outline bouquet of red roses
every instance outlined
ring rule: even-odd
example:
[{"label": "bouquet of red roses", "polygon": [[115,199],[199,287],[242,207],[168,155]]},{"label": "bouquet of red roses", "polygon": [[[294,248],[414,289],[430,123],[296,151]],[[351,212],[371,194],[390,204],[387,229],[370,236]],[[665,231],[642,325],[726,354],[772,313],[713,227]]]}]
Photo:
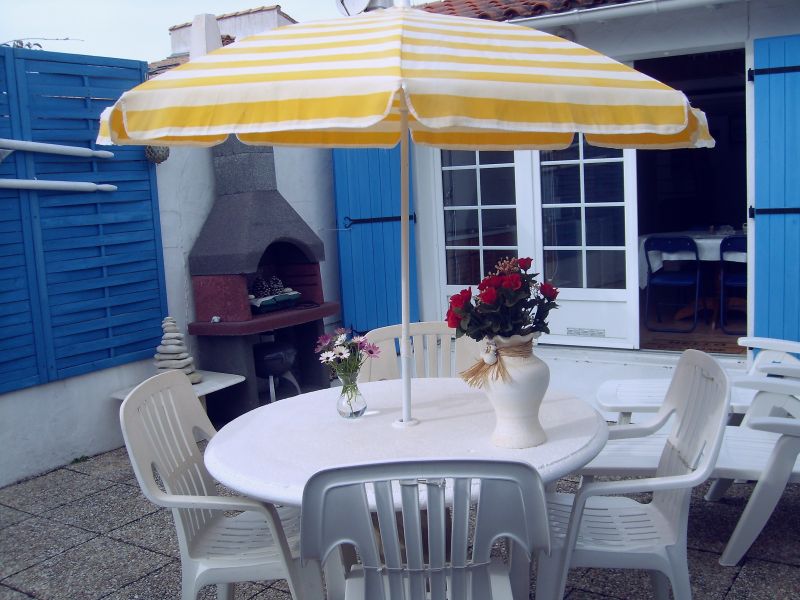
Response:
[{"label": "bouquet of red roses", "polygon": [[446,317],[449,326],[456,329],[456,337],[466,335],[478,341],[496,336],[526,335],[535,332],[549,333],[547,318],[550,310],[558,307],[555,300],[560,291],[550,284],[536,281],[537,273],[528,273],[532,265],[532,258],[507,258],[499,261],[492,272],[483,279],[478,286],[478,294],[474,297],[470,287],[451,297]]}]

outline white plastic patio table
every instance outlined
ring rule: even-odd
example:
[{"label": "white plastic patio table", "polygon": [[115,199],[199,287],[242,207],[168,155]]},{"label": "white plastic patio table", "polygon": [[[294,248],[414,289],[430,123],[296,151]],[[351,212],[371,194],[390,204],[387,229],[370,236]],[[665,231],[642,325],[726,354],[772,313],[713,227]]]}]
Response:
[{"label": "white plastic patio table", "polygon": [[497,448],[489,441],[495,420],[492,406],[482,391],[470,388],[461,379],[423,378],[412,380],[412,416],[420,421],[416,426],[400,428],[393,425],[401,416],[401,381],[393,380],[365,383],[359,386],[367,403],[367,413],[359,419],[349,420],[339,417],[335,405],[340,390],[333,388],[304,394],[257,408],[228,423],[212,439],[205,453],[205,463],[209,471],[218,481],[242,494],[265,501],[300,506],[304,485],[315,472],[328,468],[383,461],[458,458],[502,459],[527,462],[537,469],[546,484],[582,467],[597,455],[607,440],[607,425],[597,411],[577,398],[550,391],[541,405],[540,418],[549,439],[541,446],[524,449]]}]

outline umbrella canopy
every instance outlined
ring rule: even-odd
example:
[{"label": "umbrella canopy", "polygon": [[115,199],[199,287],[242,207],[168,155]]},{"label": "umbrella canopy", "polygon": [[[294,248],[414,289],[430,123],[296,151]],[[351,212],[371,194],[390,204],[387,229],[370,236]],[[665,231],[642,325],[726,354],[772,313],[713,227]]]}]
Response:
[{"label": "umbrella canopy", "polygon": [[404,383],[403,422],[411,424],[408,333],[408,131],[416,144],[453,149],[558,149],[568,147],[576,132],[582,132],[590,144],[618,148],[669,148],[714,147],[703,112],[692,108],[685,95],[604,55],[558,37],[521,26],[440,15],[403,6],[370,12],[349,18],[290,25],[244,39],[193,60],[129,90],[104,114],[99,143],[170,145],[216,145],[232,134],[248,144],[330,147],[392,147],[401,143],[401,257],[403,342],[400,349]]},{"label": "umbrella canopy", "polygon": [[548,149],[567,147],[576,131],[585,133],[588,143],[612,147],[663,148],[713,145],[702,112],[692,109],[685,95],[602,54],[557,37],[522,26],[435,14],[415,9],[398,7],[365,13],[350,18],[291,25],[243,39],[180,66],[126,92],[112,108],[110,138],[116,143],[217,144],[233,133],[246,143],[346,147],[394,147],[401,140],[400,113],[404,105],[408,107],[410,133],[415,143],[449,148]]}]

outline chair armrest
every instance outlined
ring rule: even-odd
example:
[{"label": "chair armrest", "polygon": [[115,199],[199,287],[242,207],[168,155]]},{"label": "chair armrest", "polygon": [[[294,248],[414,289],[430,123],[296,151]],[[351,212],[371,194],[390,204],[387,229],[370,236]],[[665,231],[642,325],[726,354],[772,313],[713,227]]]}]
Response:
[{"label": "chair armrest", "polygon": [[617,495],[693,487],[702,482],[705,474],[696,472],[684,475],[664,477],[653,477],[637,479],[629,479],[613,481],[595,481],[585,484],[579,488],[576,494],[576,503],[579,496],[584,500],[593,496]]},{"label": "chair armrest", "polygon": [[156,499],[158,504],[167,508],[184,508],[201,509],[225,511],[243,511],[254,510],[260,512],[265,512],[265,504],[249,498],[237,496],[232,497],[228,496],[199,496],[166,494],[160,493]]},{"label": "chair armrest", "polygon": [[766,364],[757,367],[758,372],[768,375],[793,378],[800,378],[800,365],[778,364]]},{"label": "chair armrest", "polygon": [[778,394],[793,395],[800,395],[800,380],[789,378],[781,378],[753,375],[749,375],[739,378],[731,379],[731,385],[737,387]]},{"label": "chair armrest", "polygon": [[788,417],[759,417],[753,419],[748,422],[748,426],[753,429],[772,432],[784,435],[788,435],[796,437],[800,437],[800,420]]},{"label": "chair armrest", "polygon": [[642,424],[618,425],[610,425],[608,428],[608,440],[621,439],[628,439],[632,438],[645,437],[659,431],[667,422],[674,412],[674,410],[669,410],[662,413],[658,413],[655,419]]},{"label": "chair armrest", "polygon": [[753,337],[742,337],[738,339],[738,344],[744,347],[756,349],[778,351],[776,352],[796,353],[800,354],[800,342],[785,340],[771,338]]}]

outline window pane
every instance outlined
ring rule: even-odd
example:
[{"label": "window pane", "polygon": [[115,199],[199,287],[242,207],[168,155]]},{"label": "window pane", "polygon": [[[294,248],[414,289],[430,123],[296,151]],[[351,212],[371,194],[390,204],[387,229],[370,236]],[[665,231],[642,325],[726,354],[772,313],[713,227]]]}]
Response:
[{"label": "window pane", "polygon": [[584,158],[587,159],[612,158],[622,158],[624,152],[620,149],[606,148],[598,147],[586,144],[584,146]]},{"label": "window pane", "polygon": [[485,209],[481,211],[482,217],[483,246],[517,246],[516,225],[516,211],[513,209]]},{"label": "window pane", "polygon": [[579,208],[543,208],[542,212],[543,216],[543,241],[545,246],[582,246],[582,234],[581,212]]},{"label": "window pane", "polygon": [[514,155],[513,151],[481,151],[479,154],[479,160],[481,165],[498,164],[514,164]]},{"label": "window pane", "polygon": [[495,270],[495,265],[501,260],[506,258],[517,257],[517,250],[486,250],[483,252],[484,264],[484,275]]},{"label": "window pane", "polygon": [[589,144],[584,140],[584,146],[583,148],[584,158],[588,159],[597,158],[615,158],[622,157],[623,154],[621,149],[616,149],[597,147]]},{"label": "window pane", "polygon": [[551,166],[541,166],[541,173],[542,202],[545,204],[562,203],[575,203],[580,202],[581,198],[580,193],[580,167],[577,165],[555,165]]},{"label": "window pane", "polygon": [[587,288],[615,289],[625,289],[626,285],[625,270],[625,255],[624,251],[608,250],[610,251],[587,251]]},{"label": "window pane", "polygon": [[475,165],[475,157],[476,155],[474,151],[442,150],[442,166],[446,167],[455,166],[462,166]]},{"label": "window pane", "polygon": [[444,214],[445,220],[445,244],[449,246],[475,246],[479,245],[478,225],[478,210],[445,210]]},{"label": "window pane", "polygon": [[624,207],[586,207],[586,245],[591,246],[625,246],[624,213]]},{"label": "window pane", "polygon": [[443,185],[443,202],[445,207],[452,206],[477,206],[477,186],[476,171],[472,170],[459,170],[455,171],[442,171]]},{"label": "window pane", "polygon": [[515,205],[515,190],[514,167],[502,168],[481,169],[480,173],[481,183],[481,204],[485,206],[490,205]]},{"label": "window pane", "polygon": [[482,279],[480,271],[480,255],[478,250],[446,250],[447,277],[447,284],[452,285],[475,285]]},{"label": "window pane", "polygon": [[570,146],[562,150],[550,151],[542,151],[540,155],[540,161],[550,161],[573,160],[579,159],[578,140],[579,136],[574,136]]},{"label": "window pane", "polygon": [[551,283],[557,287],[566,288],[583,288],[583,283],[581,257],[581,251],[565,250],[544,250],[544,257],[545,264],[543,276],[545,280]]},{"label": "window pane", "polygon": [[584,164],[585,199],[587,203],[594,202],[624,202],[623,165],[620,161],[615,163]]}]

